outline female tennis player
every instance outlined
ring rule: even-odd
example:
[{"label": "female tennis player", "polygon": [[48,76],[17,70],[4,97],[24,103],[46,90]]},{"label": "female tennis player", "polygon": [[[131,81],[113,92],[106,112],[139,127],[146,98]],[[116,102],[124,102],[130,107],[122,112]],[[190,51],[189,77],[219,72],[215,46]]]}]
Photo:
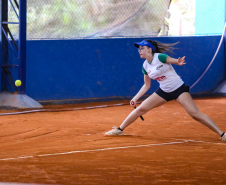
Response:
[{"label": "female tennis player", "polygon": [[151,86],[151,79],[157,80],[159,82],[160,86],[157,91],[144,100],[138,108],[133,110],[120,126],[118,128],[116,127],[109,131],[105,133],[106,136],[115,135],[123,135],[123,130],[136,120],[140,116],[144,114],[150,110],[163,104],[174,99],[178,101],[192,118],[206,126],[213,131],[217,133],[221,137],[222,141],[226,141],[226,134],[222,131],[219,128],[214,122],[214,121],[207,116],[201,112],[195,104],[189,92],[189,87],[185,85],[181,78],[175,71],[171,64],[174,64],[182,66],[186,64],[185,61],[185,56],[181,58],[176,59],[162,53],[172,53],[173,46],[178,43],[168,44],[164,44],[156,41],[148,40],[144,40],[141,42],[134,43],[134,45],[138,50],[140,57],[146,59],[143,64],[142,71],[144,75],[144,84],[137,94],[133,98],[130,103],[131,107],[135,107],[139,98],[145,94]]}]

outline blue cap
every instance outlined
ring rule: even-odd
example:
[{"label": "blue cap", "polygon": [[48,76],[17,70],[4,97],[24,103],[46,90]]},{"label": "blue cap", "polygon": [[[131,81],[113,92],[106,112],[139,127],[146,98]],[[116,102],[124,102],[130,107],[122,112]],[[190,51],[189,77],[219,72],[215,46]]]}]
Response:
[{"label": "blue cap", "polygon": [[134,46],[137,48],[139,48],[139,46],[147,46],[151,48],[152,48],[153,51],[155,51],[155,47],[150,43],[144,40],[142,42],[138,42],[134,43]]}]

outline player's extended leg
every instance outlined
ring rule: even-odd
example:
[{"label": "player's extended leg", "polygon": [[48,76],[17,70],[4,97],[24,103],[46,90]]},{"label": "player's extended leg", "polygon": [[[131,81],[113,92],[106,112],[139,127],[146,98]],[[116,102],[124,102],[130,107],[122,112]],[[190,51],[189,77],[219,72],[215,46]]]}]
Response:
[{"label": "player's extended leg", "polygon": [[117,128],[115,128],[105,133],[105,135],[121,135],[123,134],[122,131],[123,130],[136,120],[138,117],[144,114],[150,110],[163,104],[167,102],[167,101],[155,93],[152,94],[152,95],[147,98],[147,99],[142,102],[140,106],[137,107],[137,109],[134,109],[119,127],[122,130],[120,130]]},{"label": "player's extended leg", "polygon": [[218,126],[214,123],[214,121],[207,116],[201,112],[200,111],[194,102],[191,96],[188,92],[183,92],[177,99],[177,100],[184,108],[191,117],[197,121],[203,124],[221,136],[222,136],[224,132],[220,130]]}]

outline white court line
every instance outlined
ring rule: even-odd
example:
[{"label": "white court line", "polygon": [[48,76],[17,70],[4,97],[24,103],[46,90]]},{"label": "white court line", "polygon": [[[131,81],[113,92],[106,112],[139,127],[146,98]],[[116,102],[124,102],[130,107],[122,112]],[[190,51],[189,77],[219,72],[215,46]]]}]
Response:
[{"label": "white court line", "polygon": [[38,157],[52,156],[63,155],[78,153],[82,153],[95,152],[100,151],[115,150],[119,149],[136,148],[142,147],[155,146],[171,145],[176,144],[181,144],[189,142],[198,143],[204,143],[217,144],[221,144],[225,145],[224,143],[220,143],[208,142],[200,141],[190,140],[176,139],[179,140],[183,140],[181,141],[175,142],[163,143],[159,143],[143,145],[128,146],[122,147],[117,147],[109,148],[97,149],[89,150],[73,151],[60,153],[46,154],[39,155],[33,156],[24,156],[12,158],[8,158],[0,159],[0,161],[13,160],[20,159],[24,159]]},{"label": "white court line", "polygon": [[186,142],[190,142],[199,143],[204,143],[213,144],[222,145],[226,145],[226,143],[221,143],[209,142],[201,141],[189,140],[179,139],[175,139],[178,140],[182,140]]}]

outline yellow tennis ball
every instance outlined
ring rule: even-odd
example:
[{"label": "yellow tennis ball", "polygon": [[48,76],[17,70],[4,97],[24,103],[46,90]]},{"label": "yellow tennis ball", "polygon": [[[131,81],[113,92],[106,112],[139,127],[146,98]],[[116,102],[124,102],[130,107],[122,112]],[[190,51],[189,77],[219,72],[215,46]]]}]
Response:
[{"label": "yellow tennis ball", "polygon": [[16,80],[15,83],[16,86],[21,86],[22,82],[20,80]]}]

